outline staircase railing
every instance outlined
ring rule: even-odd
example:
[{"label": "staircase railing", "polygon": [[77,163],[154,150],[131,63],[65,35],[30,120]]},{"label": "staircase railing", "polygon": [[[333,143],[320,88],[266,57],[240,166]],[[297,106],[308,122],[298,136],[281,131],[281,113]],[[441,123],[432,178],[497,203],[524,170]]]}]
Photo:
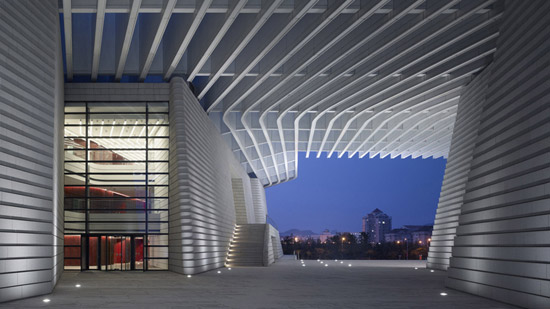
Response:
[{"label": "staircase railing", "polygon": [[273,226],[275,229],[279,230],[279,229],[275,221],[268,215],[266,215],[266,223],[267,223]]}]

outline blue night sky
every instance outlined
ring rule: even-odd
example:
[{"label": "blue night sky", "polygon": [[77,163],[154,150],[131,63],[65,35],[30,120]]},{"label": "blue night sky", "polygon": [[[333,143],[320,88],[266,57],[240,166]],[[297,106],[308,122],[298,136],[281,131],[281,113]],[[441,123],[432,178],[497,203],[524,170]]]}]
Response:
[{"label": "blue night sky", "polygon": [[332,159],[311,157],[307,160],[302,152],[299,158],[298,175],[297,179],[267,188],[266,193],[269,216],[275,220],[280,232],[295,228],[302,230],[311,230],[317,233],[326,228],[343,232],[361,232],[361,218],[377,207],[392,217],[392,229],[407,224],[433,224],[443,178],[446,159],[404,159],[376,158],[372,159],[344,158],[338,159],[335,155]]}]

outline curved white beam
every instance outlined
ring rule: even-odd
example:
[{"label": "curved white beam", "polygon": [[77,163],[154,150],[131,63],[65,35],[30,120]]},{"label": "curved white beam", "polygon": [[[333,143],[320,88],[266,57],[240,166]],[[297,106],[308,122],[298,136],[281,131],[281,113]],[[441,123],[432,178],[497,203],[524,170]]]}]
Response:
[{"label": "curved white beam", "polygon": [[[391,100],[403,100],[398,102],[401,104],[416,99],[420,99],[428,94],[440,91],[446,91],[458,88],[464,83],[463,80],[469,78],[474,73],[483,68],[483,63],[475,62],[474,63],[458,70],[458,72],[451,74],[451,77],[447,80],[441,81],[443,74],[448,74],[447,72],[436,75],[434,77],[422,82],[406,91],[405,93],[400,93],[383,100],[382,102],[377,103],[377,105],[388,102]],[[343,149],[342,152],[346,152],[349,148],[354,140],[358,137],[362,130],[371,122],[374,117],[369,119],[369,121],[364,122],[361,126]],[[363,110],[356,112],[354,116],[346,123],[345,128],[347,128],[341,131],[344,132],[351,124],[355,120],[362,114],[371,108],[375,109],[376,106],[362,108]],[[341,133],[335,143],[336,146],[342,139],[344,135]],[[405,94],[405,99],[398,99],[404,95]],[[407,97],[408,94],[411,97]]]},{"label": "curved white beam", "polygon": [[[422,47],[423,44],[429,42],[436,37],[443,34],[452,27],[458,24],[466,18],[474,14],[479,10],[485,7],[488,3],[484,3],[458,15],[449,17],[444,27],[434,27],[431,32],[422,33],[422,38],[414,42],[411,46],[407,46],[385,62],[378,66],[367,70],[363,75],[336,91],[316,102],[312,107],[320,105],[348,89],[353,87],[380,70],[387,64],[397,60],[418,48]],[[434,42],[433,46],[428,48],[429,52],[422,54],[422,56],[412,59],[405,64],[398,66],[393,70],[386,73],[384,77],[376,76],[379,82],[390,79],[395,75],[432,56],[460,41],[479,30],[485,28],[498,18],[492,18],[487,21],[472,25],[466,24],[463,28],[460,35],[448,38],[442,42]],[[349,109],[345,109],[334,116],[334,119],[331,124],[344,114]],[[319,152],[321,152],[328,135],[329,129],[324,134],[322,145]],[[376,51],[380,52],[387,48],[388,44],[398,42],[393,40]],[[459,50],[465,48],[471,49],[467,42],[467,46],[461,46],[455,48]],[[314,123],[325,113],[321,113],[316,116]],[[339,101],[336,105],[341,105],[346,101]],[[361,93],[359,92],[353,92],[354,97]],[[473,45],[477,46],[478,42],[475,40]],[[362,92],[366,91],[368,89],[363,89]],[[439,10],[434,13],[440,13]],[[324,87],[328,86],[325,83]],[[323,89],[319,88],[316,91]]]},{"label": "curved white beam", "polygon": [[[414,139],[417,135],[421,134],[425,131],[440,124],[441,123],[446,124],[452,121],[456,115],[458,105],[453,107],[447,110],[440,111],[429,116],[420,121],[413,126],[403,132],[378,151],[371,154],[373,158],[374,157],[379,154],[381,158],[385,157],[389,154],[398,152],[396,148],[389,148],[391,146],[397,143],[402,143],[398,145],[401,145],[408,142]],[[364,157],[367,154],[365,153],[360,156],[360,158]],[[425,129],[420,129],[422,127]],[[388,148],[390,149],[386,150]]]},{"label": "curved white beam", "polygon": [[121,31],[125,27],[124,37],[121,33],[117,33],[117,44],[116,53],[117,51],[116,65],[115,80],[120,81],[123,74],[135,29],[136,24],[137,22],[139,9],[140,9],[142,0],[133,0],[128,15],[124,17],[124,21],[121,17],[117,17],[117,31]]},{"label": "curved white beam", "polygon": [[[168,67],[165,70],[164,79],[169,80],[187,49],[193,37],[205,15],[208,8],[211,4],[213,0],[202,0],[202,1],[195,11],[191,19],[191,24],[181,29],[176,29],[172,32],[178,38],[171,38],[167,40],[173,40],[180,43],[176,45],[174,49],[167,48],[164,50],[167,60]],[[140,78],[144,76],[142,71],[142,75]],[[181,30],[186,29],[186,32]]]},{"label": "curved white beam", "polygon": [[[247,2],[249,0],[231,0],[228,10],[223,19],[223,23],[219,27],[212,27],[208,29],[210,32],[204,35],[206,36],[197,42],[198,46],[193,48],[196,52],[188,55],[188,69],[189,75],[187,79],[188,82],[192,82],[193,80],[203,67],[206,62],[210,57],[237,17]],[[169,79],[171,76],[165,76],[165,79]]]},{"label": "curved white beam", "polygon": [[[216,67],[211,71],[216,73],[210,75],[206,84],[199,94],[198,99],[202,99],[210,89],[214,85],[229,66],[243,50],[262,27],[273,14],[275,10],[284,0],[265,0],[262,1],[261,10],[253,21],[246,23],[246,22],[239,24],[240,30],[237,37],[231,42],[230,46],[225,46],[214,51],[212,58],[217,59],[212,65]],[[210,104],[207,109],[208,113],[217,106],[214,104]]]},{"label": "curved white beam", "polygon": [[97,7],[95,27],[94,44],[92,58],[93,56],[92,63],[91,80],[96,82],[97,78],[99,69],[99,63],[101,55],[101,49],[103,34],[106,4],[106,0],[97,0]]},{"label": "curved white beam", "polygon": [[[290,51],[286,52],[280,56],[276,62],[268,69],[266,73],[262,74],[254,81],[250,84],[244,85],[244,93],[235,101],[230,104],[234,105],[239,104],[249,94],[256,89],[257,86],[265,81],[276,70],[309,42],[313,38],[331,22],[347,7],[354,1],[352,0],[347,0],[340,3],[336,3],[323,14],[318,17],[317,19],[308,30],[302,32],[300,36],[296,37],[290,45],[293,46]],[[275,157],[275,152],[269,136],[266,129],[262,127],[263,134],[268,143],[270,153],[277,175],[277,184],[281,181]],[[241,120],[245,128],[254,140],[255,138],[250,129],[250,125],[247,120],[251,110],[261,102],[258,101],[245,109],[242,115]],[[285,164],[285,173],[287,179],[288,177],[288,170]],[[264,155],[260,151],[259,147],[256,148],[260,156]]]},{"label": "curved white beam", "polygon": [[[151,18],[151,23],[154,25],[147,25],[154,27],[150,29],[146,26],[140,28],[140,45],[143,46],[139,49],[144,52],[143,56],[140,54],[140,69],[139,80],[144,81],[148,73],[154,59],[163,36],[172,14],[174,8],[178,0],[166,0],[161,11],[159,16],[155,16]],[[155,31],[152,34],[151,31]]]},{"label": "curved white beam", "polygon": [[72,25],[72,0],[63,0],[63,8],[64,32],[65,44],[66,76],[68,81],[72,81],[73,77],[73,60]]},{"label": "curved white beam", "polygon": [[[412,86],[407,87],[405,93],[424,86],[429,85],[430,90],[435,90],[439,88],[439,84],[444,76],[452,73],[456,70],[473,63],[473,70],[476,71],[485,64],[474,63],[480,59],[482,60],[487,56],[492,54],[496,50],[491,46],[487,46],[480,54],[476,51],[470,55],[466,54],[467,57],[459,58],[452,62],[439,68],[438,66],[450,60],[454,60],[456,55],[468,51],[464,49],[432,65],[423,71],[437,70],[429,75],[424,75],[422,81]],[[418,72],[416,72],[409,77],[388,87],[384,87],[385,89],[374,94],[348,107],[343,110],[348,110],[355,109],[355,115],[349,119],[344,127],[347,129],[351,124],[355,120],[363,113],[368,110],[372,110],[382,108],[383,104],[391,102],[393,98],[402,95],[404,91],[374,104],[366,105],[365,103],[379,96],[405,82],[413,80]],[[335,150],[336,146],[343,136],[342,133],[329,153],[329,157]],[[460,78],[469,76],[472,72],[470,67],[466,67],[466,75],[460,74]],[[332,128],[333,122],[343,114],[343,112],[334,117],[331,121],[328,131]],[[393,102],[388,108],[401,108],[400,103]],[[342,152],[345,152],[358,135],[356,134]],[[442,85],[450,84],[453,80],[445,80]],[[364,128],[375,116],[365,123],[361,128]],[[323,139],[322,147],[327,139]],[[431,85],[434,81],[436,85]]]},{"label": "curved white beam", "polygon": [[[398,123],[388,127],[390,128],[380,137],[374,138],[374,143],[367,149],[362,151],[361,159],[368,153],[370,157],[374,157],[377,155],[386,147],[382,147],[377,152],[375,149],[384,142],[388,144],[395,139],[391,139],[392,134],[398,130],[398,128],[404,128],[408,123],[409,127],[414,127],[419,122],[426,119],[432,120],[433,115],[438,115],[441,113],[447,113],[451,110],[456,110],[458,102],[460,96],[458,91],[454,91],[449,94],[443,96],[443,101],[427,109],[412,111],[403,111],[395,114],[403,118]],[[383,126],[383,124],[377,127],[375,132],[370,135],[374,136]],[[357,153],[361,147],[365,146],[369,138],[367,138],[358,148]],[[418,110],[418,106],[414,108]],[[349,156],[352,157],[354,153]]]},{"label": "curved white beam", "polygon": [[[270,40],[253,60],[247,62],[243,70],[233,81],[228,87],[223,90],[221,95],[216,97],[218,98],[225,93],[229,92],[235,84],[234,82],[242,80],[247,72],[251,70],[282,38],[289,32],[315,3],[318,0],[312,0],[314,1],[302,2],[289,17],[287,23],[274,35],[274,39]],[[225,111],[223,115],[223,120],[227,127],[233,132],[236,127],[232,125],[227,117],[228,113],[236,106],[231,104]],[[274,181],[272,181],[261,153],[256,146],[260,160],[262,166],[268,178],[268,185],[272,185]],[[233,135],[239,145],[243,144],[238,135]],[[255,145],[258,145],[254,135],[249,135]],[[279,178],[277,174],[275,178]]]}]

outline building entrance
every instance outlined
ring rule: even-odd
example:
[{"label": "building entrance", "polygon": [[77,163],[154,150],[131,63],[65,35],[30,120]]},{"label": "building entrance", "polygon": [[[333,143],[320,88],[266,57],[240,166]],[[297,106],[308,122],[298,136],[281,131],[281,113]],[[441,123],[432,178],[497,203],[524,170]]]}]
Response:
[{"label": "building entrance", "polygon": [[82,269],[97,270],[144,270],[144,239],[143,235],[99,235],[97,236],[91,236],[87,237],[87,246],[81,247],[88,252],[83,252],[82,256],[88,258],[82,260],[86,265],[82,265]]}]

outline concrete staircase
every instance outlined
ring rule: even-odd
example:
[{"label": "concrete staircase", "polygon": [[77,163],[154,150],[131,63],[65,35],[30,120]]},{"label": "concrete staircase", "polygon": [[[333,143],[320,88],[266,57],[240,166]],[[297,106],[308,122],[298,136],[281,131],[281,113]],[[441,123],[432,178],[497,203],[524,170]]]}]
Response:
[{"label": "concrete staircase", "polygon": [[242,224],[236,226],[233,238],[230,245],[230,251],[225,262],[227,267],[242,266],[264,266],[264,248],[266,224]]}]

